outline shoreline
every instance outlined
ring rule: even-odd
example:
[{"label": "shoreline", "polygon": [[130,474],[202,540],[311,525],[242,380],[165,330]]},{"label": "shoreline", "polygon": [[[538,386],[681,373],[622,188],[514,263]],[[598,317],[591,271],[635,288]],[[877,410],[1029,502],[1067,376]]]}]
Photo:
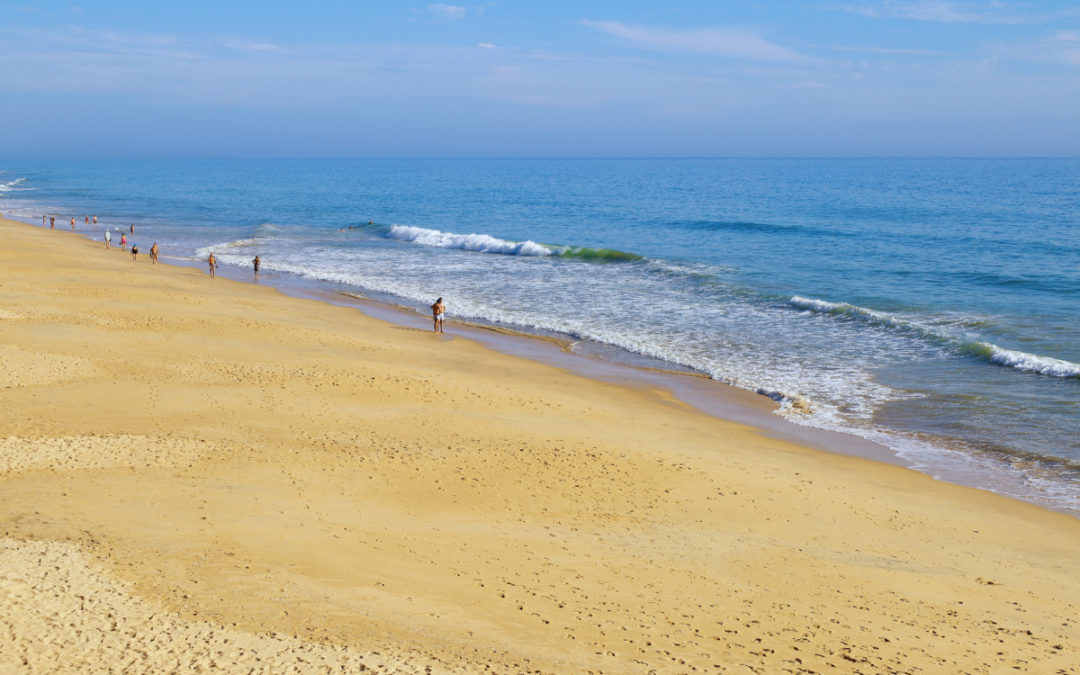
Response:
[{"label": "shoreline", "polygon": [[[596,354],[580,354],[565,348],[572,338],[538,334],[523,330],[452,318],[450,325],[459,327],[459,333],[506,354],[528,358],[595,379],[632,386],[665,388],[679,401],[720,419],[748,424],[775,437],[822,451],[864,458],[908,468],[952,484],[975,488],[1080,518],[1080,504],[1073,505],[1045,497],[1029,487],[1030,476],[1014,471],[1006,458],[971,454],[939,447],[928,456],[910,457],[886,444],[860,434],[855,430],[836,430],[798,423],[793,419],[775,414],[778,404],[772,397],[709,378],[706,374],[687,369],[683,371],[623,362]],[[423,329],[428,320],[408,306],[367,297],[347,290],[326,288],[331,285],[299,278],[289,274],[263,271],[271,280],[268,285],[287,295],[342,305],[396,325]],[[263,286],[242,267],[219,264],[218,274],[235,281]],[[178,256],[165,256],[165,263],[205,272],[205,262]],[[84,230],[74,232],[94,242]],[[1058,461],[1053,458],[1039,458],[1051,465]],[[16,221],[36,228],[34,222]],[[1061,461],[1062,469],[1070,465]]]},{"label": "shoreline", "polygon": [[333,667],[360,663],[399,672],[519,672],[777,671],[855,668],[877,672],[922,670],[987,672],[1015,667],[1068,672],[1080,659],[1076,598],[1080,596],[1080,521],[1070,516],[877,461],[817,451],[696,410],[653,387],[627,387],[496,351],[472,339],[444,339],[368,317],[362,312],[172,265],[154,269],[82,237],[56,237],[7,220],[0,250],[0,343],[6,368],[0,403],[10,413],[0,421],[1,616],[15,643],[0,653],[0,665],[23,670],[216,667],[228,671],[285,669],[297,656]]},{"label": "shoreline", "polygon": [[[505,354],[527,358],[597,380],[639,387],[663,388],[682,403],[723,420],[748,424],[774,437],[826,452],[854,456],[904,467],[951,484],[978,489],[1060,513],[1080,518],[1080,504],[1075,485],[1076,475],[1051,477],[1048,484],[1037,471],[1055,470],[1075,474],[1076,466],[1053,457],[997,456],[991,453],[953,450],[929,440],[930,452],[916,448],[914,454],[890,446],[888,437],[875,441],[874,433],[864,434],[855,429],[834,429],[799,423],[792,417],[775,414],[780,405],[771,396],[715,380],[699,372],[646,357],[640,358],[662,364],[657,366],[628,362],[601,354],[608,346],[596,342],[590,353],[577,353],[567,347],[575,341],[569,336],[548,335],[470,320],[451,319],[448,324],[459,327],[459,333]],[[286,295],[350,307],[375,318],[397,325],[423,330],[428,320],[413,307],[370,297],[323,282],[300,278],[295,275],[263,270],[263,278],[270,277],[269,286]],[[246,267],[219,264],[217,273],[234,281],[263,286]],[[181,256],[164,256],[163,263],[205,272],[205,262]],[[97,241],[83,229],[84,224],[77,220],[75,234],[90,241]],[[1062,496],[1053,481],[1059,480],[1069,496]],[[37,228],[36,221],[14,220],[10,221]],[[619,347],[609,347],[616,356],[624,352]],[[1029,468],[1016,470],[1014,462]],[[638,358],[631,352],[625,352],[627,357]]]},{"label": "shoreline", "polygon": [[[523,330],[452,318],[446,323],[457,328],[448,337],[460,336],[477,341],[504,354],[533,360],[593,379],[647,390],[658,387],[670,389],[670,395],[704,413],[724,420],[752,426],[777,438],[827,452],[863,458],[919,470],[888,447],[850,433],[801,425],[774,414],[780,405],[770,396],[718,381],[692,369],[678,370],[623,363],[597,355],[578,354],[567,348],[571,341],[568,337],[540,335]],[[365,315],[398,326],[425,331],[431,320],[406,306],[362,296],[351,292],[321,288],[319,283],[295,278],[288,274],[263,271],[260,280],[255,280],[246,268],[219,264],[216,274],[236,282],[269,287],[291,297],[305,298],[356,309]],[[160,264],[193,269],[205,274],[205,262],[165,255]],[[941,479],[968,487],[992,490],[960,481]],[[95,241],[90,235],[77,229],[74,233],[90,241]],[[32,222],[13,221],[35,227]],[[274,281],[260,284],[268,276]]]}]

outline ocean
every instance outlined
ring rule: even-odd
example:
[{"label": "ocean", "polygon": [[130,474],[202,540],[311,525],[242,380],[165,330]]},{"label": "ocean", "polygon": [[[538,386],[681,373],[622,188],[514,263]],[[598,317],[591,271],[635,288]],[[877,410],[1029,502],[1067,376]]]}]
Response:
[{"label": "ocean", "polygon": [[[851,433],[885,445],[914,468],[1080,515],[1080,159],[477,159],[473,160],[86,161],[72,162],[0,161],[0,212],[40,226],[42,213],[56,214],[59,228],[76,216],[80,231],[100,240],[103,227],[137,230],[132,238],[145,252],[156,240],[165,260],[192,263],[212,251],[225,266],[248,268],[256,253],[263,262],[264,282],[301,283],[423,310],[441,295],[448,303],[448,317],[566,337],[581,354],[633,364],[694,371],[780,401],[779,414],[798,424]],[[82,225],[85,215],[98,215],[98,227]]]}]

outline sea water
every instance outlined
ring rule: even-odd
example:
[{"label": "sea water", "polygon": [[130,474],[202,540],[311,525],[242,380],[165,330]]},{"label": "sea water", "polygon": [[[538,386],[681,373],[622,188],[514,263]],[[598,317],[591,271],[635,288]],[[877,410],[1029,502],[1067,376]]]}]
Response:
[{"label": "sea water", "polygon": [[[564,335],[586,354],[694,370],[781,401],[780,413],[797,423],[852,433],[887,445],[916,467],[1060,509],[1080,512],[1080,159],[752,159],[522,160],[195,161],[0,162],[0,211],[40,225],[42,213],[55,214],[63,227],[74,215],[82,231],[99,238],[103,227],[129,230],[144,251],[156,240],[166,259],[204,259],[212,250],[222,264],[246,267],[259,254],[266,278],[306,280],[323,288],[386,300],[422,311],[439,295],[447,299],[449,317]],[[82,218],[97,214],[100,226],[86,228]]]}]

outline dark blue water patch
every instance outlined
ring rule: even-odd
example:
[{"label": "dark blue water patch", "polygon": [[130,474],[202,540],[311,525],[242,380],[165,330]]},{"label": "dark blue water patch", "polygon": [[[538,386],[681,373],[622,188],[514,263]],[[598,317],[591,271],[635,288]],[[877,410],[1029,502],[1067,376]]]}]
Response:
[{"label": "dark blue water patch", "polygon": [[837,237],[852,237],[857,235],[852,232],[839,231],[806,225],[740,221],[712,220],[693,220],[691,221],[675,221],[668,224],[670,227],[691,230],[724,231],[739,233],[759,233],[793,235]]},{"label": "dark blue water patch", "polygon": [[1050,272],[1044,269],[1038,274],[1027,276],[1016,276],[983,270],[943,270],[938,275],[963,284],[971,284],[1013,292],[1050,294],[1056,297],[1080,297],[1080,287],[1076,286],[1072,274]]}]

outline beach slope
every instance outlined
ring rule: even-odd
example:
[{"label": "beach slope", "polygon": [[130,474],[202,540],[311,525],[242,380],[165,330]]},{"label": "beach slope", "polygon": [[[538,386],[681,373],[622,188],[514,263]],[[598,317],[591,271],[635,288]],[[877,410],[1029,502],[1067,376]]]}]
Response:
[{"label": "beach slope", "polygon": [[950,485],[899,467],[806,449],[694,411],[664,393],[603,383],[485,349],[472,341],[392,326],[348,308],[285,296],[269,288],[206,276],[201,270],[152,263],[75,235],[4,221],[0,226],[0,627],[0,670],[288,672],[376,669],[386,672],[697,672],[1076,672],[1080,657],[1080,520],[991,494]]}]

